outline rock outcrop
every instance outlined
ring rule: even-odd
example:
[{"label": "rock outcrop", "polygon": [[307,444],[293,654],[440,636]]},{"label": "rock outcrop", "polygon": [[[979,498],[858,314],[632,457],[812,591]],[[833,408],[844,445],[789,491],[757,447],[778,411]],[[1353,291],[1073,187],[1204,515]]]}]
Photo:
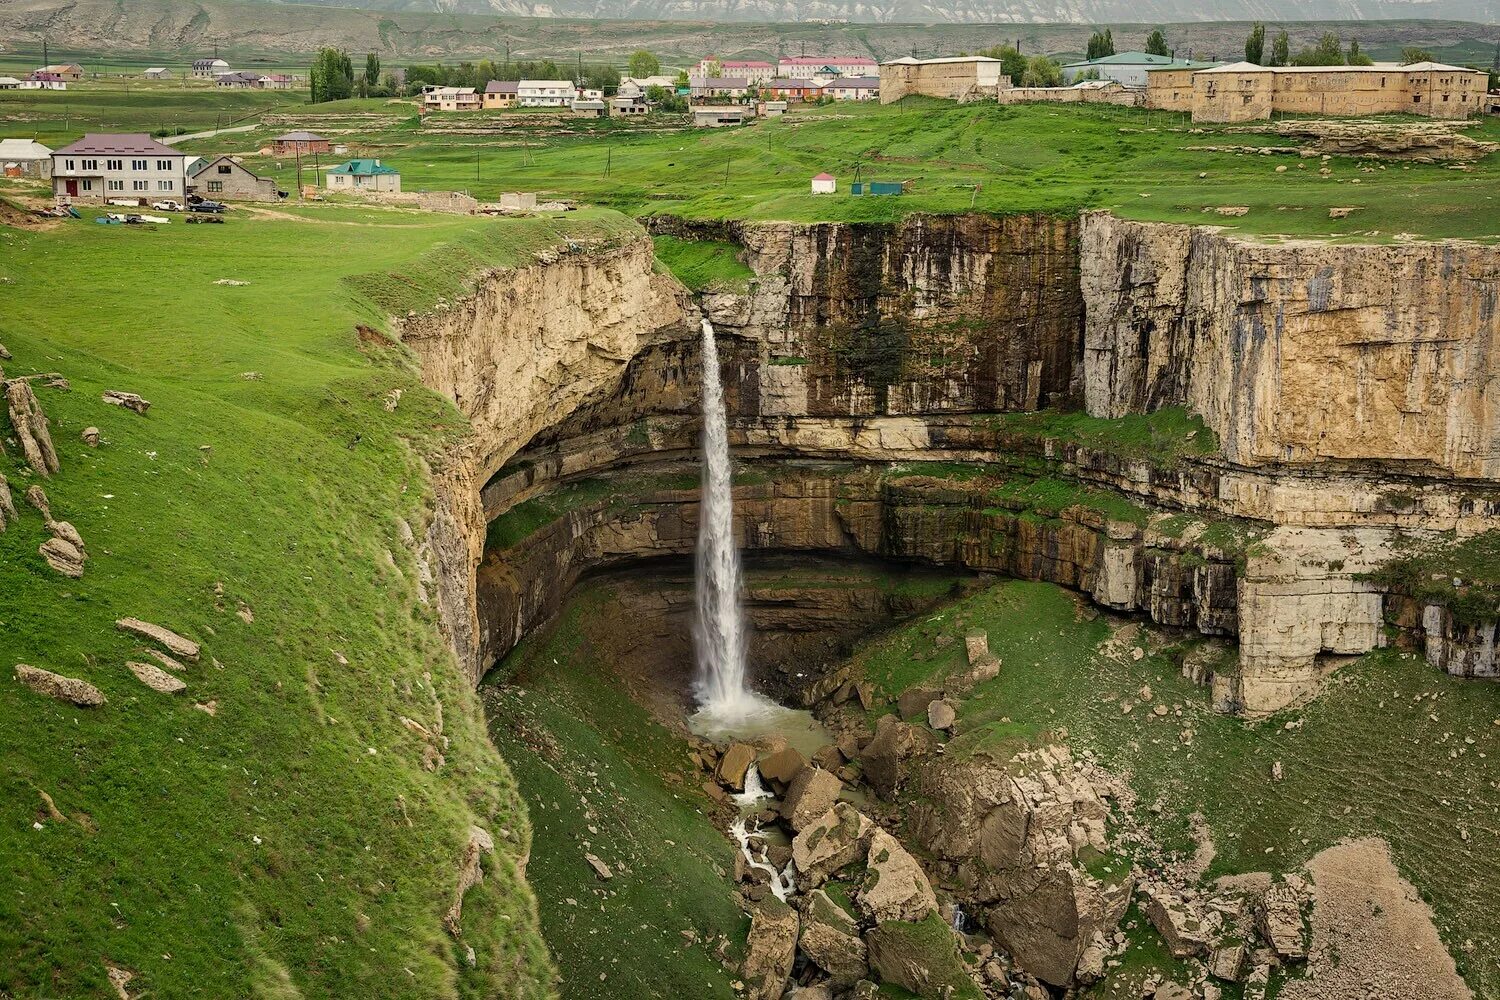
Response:
[{"label": "rock outcrop", "polygon": [[14,675],[19,682],[36,693],[68,702],[80,707],[97,707],[106,703],[107,699],[96,687],[82,680],[61,675],[25,664],[17,664],[14,669]]},{"label": "rock outcrop", "polygon": [[10,421],[26,462],[39,475],[47,477],[59,471],[59,460],[51,439],[47,419],[29,381],[22,379],[0,379],[5,391]]},{"label": "rock outcrop", "polygon": [[1500,414],[1490,389],[1500,339],[1500,250],[1475,244],[1331,245],[1311,242],[1257,243],[1208,228],[1129,222],[1101,213],[1088,213],[1081,229],[1082,289],[1088,304],[1083,373],[1087,410],[1097,417],[1116,417],[1182,404],[1200,415],[1217,435],[1227,460],[1244,465],[1370,462],[1461,477],[1500,478]]}]

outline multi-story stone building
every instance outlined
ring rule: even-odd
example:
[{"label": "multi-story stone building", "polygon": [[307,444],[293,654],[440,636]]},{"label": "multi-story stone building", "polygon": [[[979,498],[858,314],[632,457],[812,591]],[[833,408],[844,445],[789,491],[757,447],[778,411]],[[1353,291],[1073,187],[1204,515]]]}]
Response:
[{"label": "multi-story stone building", "polygon": [[1482,113],[1488,78],[1486,72],[1430,62],[1362,66],[1268,67],[1242,62],[1186,73],[1178,68],[1148,71],[1147,107],[1188,112],[1196,122],[1235,122],[1270,118],[1275,113],[1351,116],[1390,113],[1406,113],[1450,119]]},{"label": "multi-story stone building", "polygon": [[168,198],[182,200],[187,194],[186,154],[142,134],[88,134],[81,139],[54,152],[52,156],[52,179],[54,196],[60,199],[102,202],[112,199],[146,201]]},{"label": "multi-story stone building", "polygon": [[960,56],[918,60],[912,57],[903,57],[880,65],[880,99],[882,104],[888,104],[914,94],[960,101],[991,100],[998,98],[999,89],[1011,87],[1010,78],[1001,72],[1001,62],[997,59],[980,56]]}]

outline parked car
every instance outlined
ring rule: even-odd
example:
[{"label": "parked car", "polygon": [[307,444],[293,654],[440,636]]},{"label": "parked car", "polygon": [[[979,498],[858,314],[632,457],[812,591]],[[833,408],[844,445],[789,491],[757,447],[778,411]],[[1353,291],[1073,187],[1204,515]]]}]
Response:
[{"label": "parked car", "polygon": [[179,212],[183,210],[183,205],[174,199],[164,199],[158,201],[152,202],[151,207],[157,210],[164,211]]},{"label": "parked car", "polygon": [[206,200],[190,205],[188,211],[196,213],[200,213],[223,214],[226,210],[226,206],[220,203]]}]

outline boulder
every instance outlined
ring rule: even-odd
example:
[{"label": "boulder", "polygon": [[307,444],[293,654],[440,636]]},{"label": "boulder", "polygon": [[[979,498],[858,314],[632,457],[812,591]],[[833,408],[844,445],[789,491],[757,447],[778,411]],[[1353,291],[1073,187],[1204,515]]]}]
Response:
[{"label": "boulder", "polygon": [[925,718],[927,707],[932,701],[943,698],[943,691],[928,687],[914,687],[904,691],[898,696],[897,703],[898,712],[902,720],[908,722]]},{"label": "boulder", "polygon": [[1239,982],[1244,978],[1246,970],[1247,948],[1243,942],[1234,942],[1217,948],[1212,952],[1208,964],[1208,972],[1215,978],[1228,982]]},{"label": "boulder", "polygon": [[608,865],[595,855],[591,853],[585,853],[584,858],[586,862],[594,872],[597,878],[603,881],[609,881],[614,877],[611,869]]},{"label": "boulder", "polygon": [[130,661],[125,664],[137,679],[150,688],[161,693],[174,694],[185,690],[187,685],[182,681],[158,667],[150,664]]},{"label": "boulder", "polygon": [[927,719],[929,727],[937,731],[946,731],[952,729],[956,721],[956,706],[950,699],[932,701],[927,708]]},{"label": "boulder", "polygon": [[47,477],[59,470],[58,457],[48,432],[48,421],[28,381],[15,379],[4,383],[11,424],[27,464],[41,476]]},{"label": "boulder", "polygon": [[804,909],[799,947],[810,961],[829,975],[829,985],[837,989],[851,986],[869,973],[867,947],[860,937],[856,921],[820,889],[810,893]]},{"label": "boulder", "polygon": [[800,751],[790,746],[761,758],[758,764],[762,778],[779,791],[784,791],[807,765],[807,761]]},{"label": "boulder", "polygon": [[879,720],[874,737],[860,755],[864,776],[874,790],[885,799],[892,798],[904,779],[907,761],[917,752],[919,746],[914,727],[888,714]]},{"label": "boulder", "polygon": [[81,578],[87,557],[83,549],[65,538],[55,535],[39,546],[38,551],[52,570],[71,578]]},{"label": "boulder", "polygon": [[116,628],[159,643],[175,656],[191,661],[198,661],[200,649],[198,644],[166,628],[134,618],[125,618],[116,621]]},{"label": "boulder", "polygon": [[8,481],[4,475],[0,473],[0,531],[4,531],[7,524],[17,518],[17,512],[10,489]]},{"label": "boulder", "polygon": [[937,911],[937,901],[929,880],[915,859],[894,837],[878,827],[872,833],[866,861],[867,874],[857,901],[863,913],[876,923],[892,920],[917,921]]},{"label": "boulder", "polygon": [[1143,888],[1147,898],[1146,915],[1161,936],[1174,957],[1180,959],[1208,954],[1213,929],[1200,907],[1160,883],[1153,883]]},{"label": "boulder", "polygon": [[139,414],[144,415],[152,404],[135,393],[126,392],[115,390],[107,390],[102,393],[102,401],[108,404],[123,407]]},{"label": "boulder", "polygon": [[471,825],[468,840],[461,855],[456,888],[452,904],[444,917],[444,924],[449,933],[456,938],[461,936],[461,922],[463,898],[469,888],[482,882],[484,878],[482,863],[483,855],[494,852],[493,837],[483,828]]},{"label": "boulder", "polygon": [[749,767],[755,762],[756,750],[747,743],[734,743],[729,746],[720,758],[716,771],[716,779],[726,787],[736,791],[743,791],[745,784],[745,777]]},{"label": "boulder", "polygon": [[741,972],[746,985],[744,996],[753,1000],[778,1000],[782,997],[794,964],[798,938],[798,916],[786,903],[768,895],[751,908],[752,921],[746,945],[746,952]]},{"label": "boulder", "polygon": [[843,785],[837,776],[822,769],[804,767],[788,787],[780,811],[793,831],[801,831],[831,809],[838,800]]},{"label": "boulder", "polygon": [[848,803],[840,802],[794,836],[792,847],[792,859],[799,874],[809,887],[820,885],[835,872],[847,865],[863,860],[867,852],[873,823]]},{"label": "boulder", "polygon": [[1293,887],[1284,882],[1277,882],[1267,890],[1262,900],[1258,916],[1258,927],[1267,942],[1283,960],[1304,960],[1307,956],[1305,925],[1301,907],[1302,895]]},{"label": "boulder", "polygon": [[97,707],[106,703],[107,699],[96,687],[79,679],[67,677],[25,664],[17,664],[14,669],[16,679],[34,692],[71,703],[80,707]]},{"label": "boulder", "polygon": [[101,433],[97,427],[91,426],[84,429],[80,437],[86,445],[90,447],[97,447],[100,442]]},{"label": "boulder", "polygon": [[967,998],[980,996],[960,958],[954,933],[939,917],[934,914],[919,922],[887,921],[868,931],[865,936],[870,966],[883,982],[896,985],[921,998]]}]

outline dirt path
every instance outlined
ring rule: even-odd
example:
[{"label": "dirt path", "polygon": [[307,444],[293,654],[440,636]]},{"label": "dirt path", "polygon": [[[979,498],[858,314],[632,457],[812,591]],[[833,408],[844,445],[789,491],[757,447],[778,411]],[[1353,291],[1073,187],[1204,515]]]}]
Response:
[{"label": "dirt path", "polygon": [[1456,971],[1455,964],[1438,937],[1429,908],[1394,866],[1386,842],[1373,838],[1338,844],[1317,854],[1306,865],[1314,880],[1313,936],[1307,979],[1288,983],[1279,995],[1286,1000],[1362,1000],[1379,997],[1400,997],[1404,1000],[1472,1000],[1473,995]]}]

